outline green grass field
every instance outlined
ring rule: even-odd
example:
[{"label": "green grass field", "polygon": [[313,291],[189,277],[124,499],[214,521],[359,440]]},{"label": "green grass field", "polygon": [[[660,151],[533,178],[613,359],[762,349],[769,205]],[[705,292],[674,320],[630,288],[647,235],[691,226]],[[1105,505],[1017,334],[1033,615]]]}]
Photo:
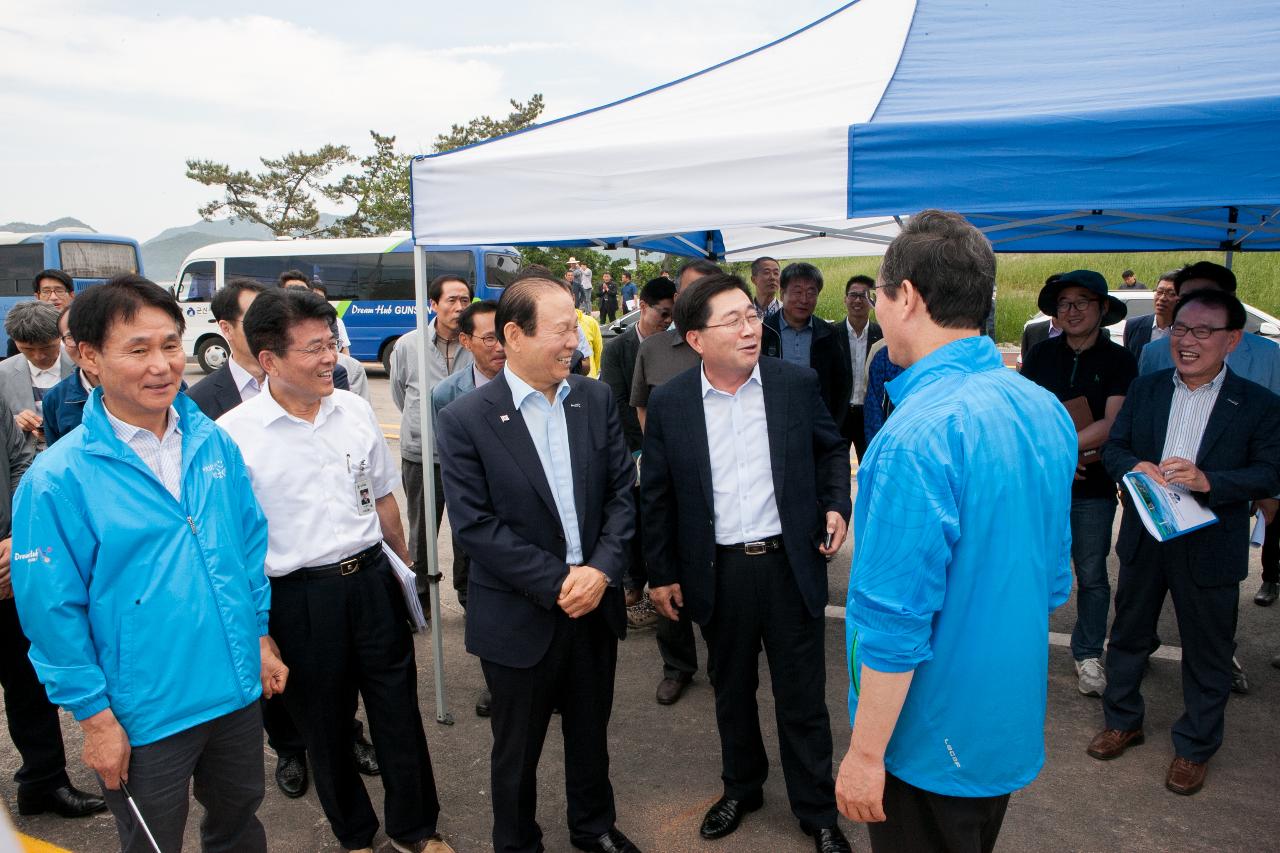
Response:
[{"label": "green grass field", "polygon": [[[1163,272],[1200,259],[1224,263],[1223,253],[1168,252],[1124,254],[997,254],[997,341],[1017,344],[1023,324],[1036,312],[1035,299],[1046,278],[1052,274],[1078,269],[1092,269],[1104,275],[1112,288],[1120,286],[1122,270],[1133,269],[1139,280],[1152,287]],[[1280,315],[1280,253],[1251,253],[1234,255],[1233,268],[1239,280],[1238,294],[1243,301],[1273,315]],[[828,320],[844,317],[843,284],[851,276],[857,274],[876,275],[881,260],[876,257],[807,259],[822,270],[826,284],[819,300],[818,314]]]}]

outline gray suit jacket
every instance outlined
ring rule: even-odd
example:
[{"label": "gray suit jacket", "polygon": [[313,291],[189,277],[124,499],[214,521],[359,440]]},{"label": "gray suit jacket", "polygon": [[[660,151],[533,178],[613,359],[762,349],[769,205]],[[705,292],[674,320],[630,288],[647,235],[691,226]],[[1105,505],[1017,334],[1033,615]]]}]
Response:
[{"label": "gray suit jacket", "polygon": [[[19,353],[0,362],[0,399],[13,415],[29,410],[35,411],[35,399],[27,359]],[[64,378],[74,371],[75,365],[64,352],[60,357],[59,368],[59,377]],[[38,440],[37,433],[26,433],[27,445],[34,449]]]}]

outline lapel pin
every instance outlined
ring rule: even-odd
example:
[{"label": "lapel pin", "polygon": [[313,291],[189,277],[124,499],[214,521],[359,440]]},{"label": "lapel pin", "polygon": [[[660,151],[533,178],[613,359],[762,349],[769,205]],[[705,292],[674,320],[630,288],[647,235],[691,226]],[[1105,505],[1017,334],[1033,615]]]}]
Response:
[{"label": "lapel pin", "polygon": [[1236,399],[1230,398],[1228,398],[1228,402],[1229,402],[1233,405],[1239,405],[1239,403]]},{"label": "lapel pin", "polygon": [[500,416],[500,421],[504,423],[508,422],[509,420],[509,416],[505,414],[504,414]]},{"label": "lapel pin", "polygon": [[580,408],[582,404],[574,402],[570,404],[569,403],[570,407],[576,408]]}]

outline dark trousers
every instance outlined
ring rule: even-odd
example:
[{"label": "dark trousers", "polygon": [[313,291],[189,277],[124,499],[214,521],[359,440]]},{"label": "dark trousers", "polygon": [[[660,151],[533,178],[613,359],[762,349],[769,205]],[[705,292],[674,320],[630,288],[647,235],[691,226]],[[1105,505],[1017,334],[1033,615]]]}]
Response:
[{"label": "dark trousers", "polygon": [[[413,462],[402,458],[402,482],[405,490],[410,524],[408,545],[411,556],[416,564],[417,588],[420,595],[427,593],[427,537],[432,533],[425,520],[424,471],[422,463]],[[453,555],[452,583],[461,603],[465,608],[467,580],[469,572],[469,558],[462,549],[456,537],[451,535]],[[445,506],[445,500],[440,466],[436,464],[432,466],[435,495],[435,530],[439,530]]]},{"label": "dark trousers", "polygon": [[805,830],[836,826],[837,818],[832,771],[832,740],[825,698],[824,616],[813,617],[806,607],[784,553],[779,551],[753,556],[718,547],[716,597],[712,618],[702,629],[708,644],[708,667],[714,674],[716,715],[721,745],[724,795],[742,800],[761,790],[768,773],[768,761],[762,739],[757,702],[759,652],[763,645],[771,672],[782,767],[792,810]]},{"label": "dark trousers", "polygon": [[1264,539],[1260,555],[1262,571],[1262,581],[1267,582],[1280,582],[1280,515],[1278,515],[1274,522],[1266,526],[1264,530]]},{"label": "dark trousers", "polygon": [[1171,594],[1182,643],[1181,673],[1185,713],[1173,724],[1172,738],[1176,754],[1193,762],[1205,762],[1219,749],[1223,737],[1225,709],[1229,696],[1238,604],[1239,583],[1205,587],[1195,584],[1187,560],[1176,542],[1160,544],[1144,536],[1133,562],[1121,561],[1115,600],[1116,612],[1105,662],[1107,682],[1103,697],[1106,728],[1133,730],[1143,727],[1145,707],[1140,688],[1149,654],[1159,644],[1155,631],[1166,594]]},{"label": "dark trousers", "polygon": [[845,441],[854,447],[859,462],[865,453],[867,445],[865,426],[864,407],[859,405],[849,407],[844,420],[841,425],[841,434]]},{"label": "dark trousers", "polygon": [[915,787],[886,772],[883,805],[887,821],[867,824],[873,853],[990,853],[994,848],[1007,809],[1009,795],[970,798],[942,795]]},{"label": "dark trousers", "polygon": [[542,850],[542,832],[536,820],[537,768],[553,709],[559,708],[563,735],[568,824],[572,843],[588,845],[615,825],[616,815],[613,792],[609,779],[608,726],[613,698],[618,641],[598,611],[573,620],[557,609],[554,637],[545,656],[531,668],[512,668],[482,659],[482,669],[491,695],[491,723],[494,741],[491,756],[491,781],[494,822],[492,839],[495,853],[534,853]]},{"label": "dark trousers", "polygon": [[[682,612],[679,621],[672,621],[665,618],[659,618],[655,627],[655,636],[662,661],[664,678],[688,681],[692,679],[698,670],[698,658],[696,641],[692,622],[686,614]],[[712,669],[709,662],[708,669]]]},{"label": "dark trousers", "polygon": [[0,684],[3,688],[8,730],[22,760],[22,765],[15,774],[20,793],[38,796],[69,784],[62,735],[57,708],[48,700],[45,688],[40,682],[28,657],[30,643],[22,631],[14,599],[0,600]]},{"label": "dark trousers", "polygon": [[[181,850],[189,807],[189,788],[206,812],[200,823],[202,853],[267,853],[265,830],[255,814],[264,794],[264,773],[259,703],[254,702],[243,708],[146,745],[132,747],[129,759],[127,784],[139,809],[163,853],[176,853]],[[152,848],[120,790],[108,790],[103,785],[103,792],[119,833],[122,853],[152,853]]]},{"label": "dark trousers", "polygon": [[[305,757],[305,743],[301,733],[289,712],[287,704],[282,694],[278,694],[270,699],[261,699],[263,722],[263,726],[266,731],[269,746],[276,752],[278,758],[282,760],[293,757]],[[357,742],[363,735],[363,724],[355,717],[357,706],[353,703],[351,713],[353,718],[351,722],[352,740]]]},{"label": "dark trousers", "polygon": [[290,712],[302,731],[311,764],[318,797],[337,839],[350,850],[370,846],[379,823],[355,765],[350,744],[351,710],[358,692],[364,704],[385,793],[386,835],[401,842],[413,842],[436,832],[439,804],[418,701],[414,648],[402,592],[384,555],[371,566],[352,574],[315,579],[273,578],[270,630],[290,671],[285,696]]}]

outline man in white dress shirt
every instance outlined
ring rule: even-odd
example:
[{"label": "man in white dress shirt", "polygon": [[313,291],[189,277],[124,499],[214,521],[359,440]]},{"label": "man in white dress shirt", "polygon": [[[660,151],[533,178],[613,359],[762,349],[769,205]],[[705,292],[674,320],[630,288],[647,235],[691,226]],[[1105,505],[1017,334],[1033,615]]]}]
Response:
[{"label": "man in white dress shirt", "polygon": [[349,750],[350,709],[357,690],[364,700],[385,789],[385,829],[397,851],[451,851],[436,832],[439,804],[418,702],[415,659],[407,608],[383,544],[407,563],[409,556],[394,491],[399,479],[373,409],[357,395],[333,389],[332,375],[337,356],[333,307],[310,292],[282,290],[261,293],[243,317],[245,336],[267,377],[261,392],[218,420],[241,449],[268,522],[269,537],[266,569],[273,591],[271,626],[291,675],[286,701],[304,736],[320,802],[340,843],[349,850],[369,850],[380,825]]}]

